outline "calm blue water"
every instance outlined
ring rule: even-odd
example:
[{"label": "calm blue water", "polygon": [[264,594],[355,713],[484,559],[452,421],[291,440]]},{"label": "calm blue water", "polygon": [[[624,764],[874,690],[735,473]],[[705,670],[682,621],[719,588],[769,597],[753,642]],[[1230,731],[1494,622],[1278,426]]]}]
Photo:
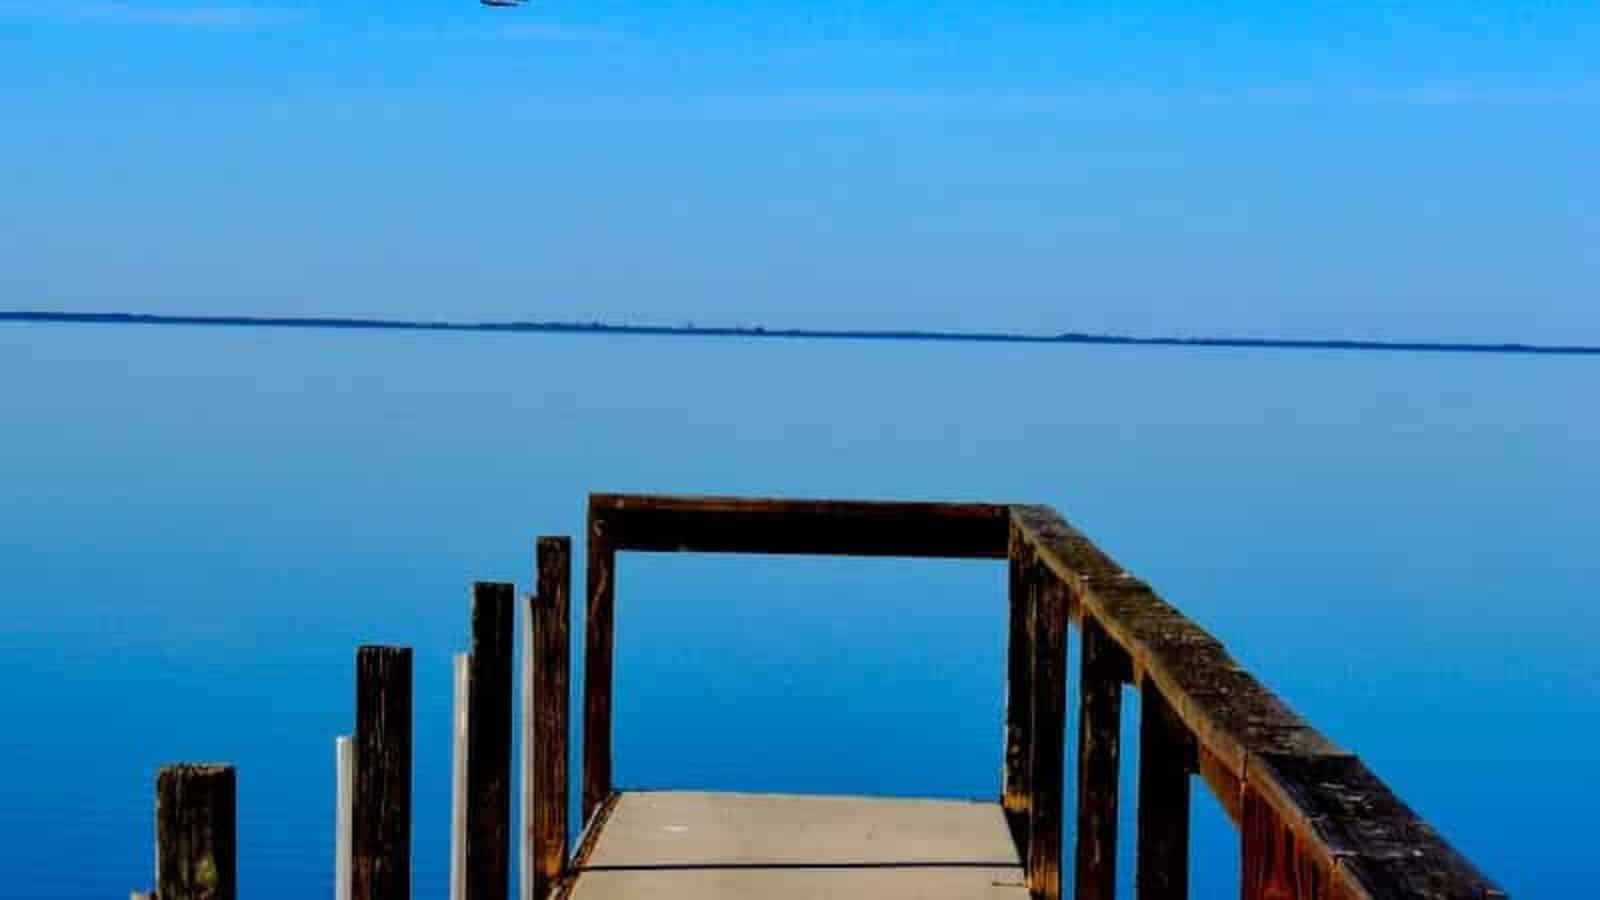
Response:
[{"label": "calm blue water", "polygon": [[[450,655],[465,646],[468,581],[479,577],[528,583],[535,534],[580,533],[590,490],[1049,501],[1200,622],[1337,741],[1353,748],[1516,896],[1558,896],[1588,880],[1600,781],[1593,764],[1600,676],[1595,547],[1600,544],[1600,372],[1595,359],[870,343],[826,343],[10,325],[0,336],[0,881],[39,898],[114,896],[151,884],[153,773],[163,761],[220,759],[240,766],[241,881],[245,896],[319,896],[331,885],[332,738],[350,729],[353,647],[367,641],[416,647],[416,893],[445,896]],[[986,796],[998,791],[1005,574],[997,563],[630,556],[620,568],[616,766],[623,785]],[[1195,896],[1220,896],[1234,883],[1235,841],[1215,805],[1196,805]]]}]

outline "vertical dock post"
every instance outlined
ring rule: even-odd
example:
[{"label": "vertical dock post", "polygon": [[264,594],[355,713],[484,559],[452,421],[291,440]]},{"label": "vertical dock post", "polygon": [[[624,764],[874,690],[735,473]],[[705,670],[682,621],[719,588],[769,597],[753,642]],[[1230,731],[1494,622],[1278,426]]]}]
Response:
[{"label": "vertical dock post", "polygon": [[1080,680],[1080,699],[1075,892],[1076,900],[1115,900],[1121,713],[1121,693],[1128,666],[1125,654],[1090,615],[1084,615],[1082,629],[1082,664]]},{"label": "vertical dock post", "polygon": [[336,740],[336,799],[335,822],[335,900],[352,900],[352,842],[354,751],[352,738],[340,735]]},{"label": "vertical dock post", "polygon": [[1032,745],[1030,755],[1027,874],[1029,889],[1036,900],[1060,900],[1062,885],[1062,865],[1064,784],[1065,684],[1067,609],[1067,587],[1059,578],[1035,565],[1030,581],[1034,583],[1032,721],[1029,732]]},{"label": "vertical dock post", "polygon": [[1139,766],[1135,887],[1137,900],[1185,900],[1188,896],[1188,861],[1190,805],[1190,776],[1198,765],[1193,737],[1152,682],[1146,679],[1141,690]]},{"label": "vertical dock post", "polygon": [[509,881],[512,713],[513,695],[514,586],[508,583],[477,582],[473,588],[471,617],[472,639],[468,683],[468,743],[466,783],[467,807],[465,842],[466,871],[465,900],[507,900]]},{"label": "vertical dock post", "polygon": [[615,554],[605,520],[596,515],[594,498],[591,497],[587,540],[586,603],[586,639],[584,659],[584,707],[582,793],[582,816],[585,827],[611,793],[613,652],[614,632],[614,585]]},{"label": "vertical dock post", "polygon": [[537,541],[537,591],[530,600],[528,656],[530,663],[525,689],[524,746],[524,783],[525,807],[532,815],[525,823],[527,851],[523,862],[529,871],[524,877],[528,892],[523,900],[547,900],[564,873],[567,855],[569,677],[570,559],[570,538],[544,536]]},{"label": "vertical dock post", "polygon": [[1032,746],[1030,727],[1032,723],[1033,645],[1034,595],[1030,548],[1014,521],[1010,527],[1008,559],[1008,653],[1007,662],[1002,804],[1020,852],[1026,854],[1029,843],[1026,832],[1031,791],[1028,779]]},{"label": "vertical dock post", "polygon": [[470,653],[461,653],[453,656],[452,765],[450,835],[450,875],[449,900],[465,900],[466,868],[465,841],[467,794]]},{"label": "vertical dock post", "polygon": [[165,900],[235,900],[237,893],[236,870],[236,772],[232,766],[208,764],[177,764],[160,768],[157,778],[157,896]]},{"label": "vertical dock post", "polygon": [[410,647],[362,646],[356,653],[356,719],[351,826],[351,888],[353,900],[409,900],[411,893],[412,733],[412,695],[413,661]]}]

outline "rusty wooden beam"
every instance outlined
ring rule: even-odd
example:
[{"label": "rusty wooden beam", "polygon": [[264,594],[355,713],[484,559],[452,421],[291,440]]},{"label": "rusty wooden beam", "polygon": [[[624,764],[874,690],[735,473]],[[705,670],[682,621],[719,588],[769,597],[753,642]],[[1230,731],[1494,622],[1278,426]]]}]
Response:
[{"label": "rusty wooden beam", "polygon": [[597,494],[590,497],[590,521],[600,520],[615,550],[979,558],[1002,559],[1008,555],[1008,507],[994,504],[869,501],[847,501]]},{"label": "rusty wooden beam", "polygon": [[351,895],[354,900],[409,900],[411,891],[412,771],[412,649],[405,647],[364,646],[358,649],[356,661],[356,725],[354,739],[354,770],[351,815]]},{"label": "rusty wooden beam", "polygon": [[1196,754],[1193,739],[1152,682],[1146,681],[1141,687],[1139,769],[1135,884],[1137,900],[1186,900],[1188,893],[1190,794],[1190,775],[1196,768]]},{"label": "rusty wooden beam", "polygon": [[473,588],[471,619],[472,644],[468,667],[468,713],[465,851],[465,900],[506,900],[509,887],[510,808],[511,787],[510,768],[513,692],[514,586],[508,583],[477,582]]},{"label": "rusty wooden beam", "polygon": [[[1392,793],[1360,760],[1353,757],[1299,757],[1280,753],[1252,757],[1245,795],[1245,886],[1257,885],[1259,896],[1271,896],[1278,884],[1309,885],[1327,881],[1335,891],[1330,896],[1369,898],[1412,897],[1433,900],[1481,900],[1506,896]],[[1258,847],[1250,847],[1250,836],[1256,835]]]}]

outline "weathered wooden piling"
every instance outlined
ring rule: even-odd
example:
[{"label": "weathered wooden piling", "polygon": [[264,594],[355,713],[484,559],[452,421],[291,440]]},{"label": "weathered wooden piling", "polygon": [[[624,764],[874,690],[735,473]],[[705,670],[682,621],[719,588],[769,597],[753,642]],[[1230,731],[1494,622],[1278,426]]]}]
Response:
[{"label": "weathered wooden piling", "polygon": [[353,900],[409,900],[411,884],[412,746],[413,733],[412,712],[413,664],[411,648],[367,646],[358,649],[356,663],[356,695],[355,766],[351,826],[352,869],[351,887]]},{"label": "weathered wooden piling", "polygon": [[529,661],[524,722],[525,807],[528,811],[525,863],[526,900],[548,900],[566,869],[568,828],[568,723],[569,695],[570,539],[565,537],[543,537],[537,543],[537,590],[529,600],[528,653]]},{"label": "weathered wooden piling", "polygon": [[513,699],[514,586],[508,583],[478,582],[473,586],[468,696],[468,742],[466,783],[465,900],[506,900],[509,887],[512,711]]},{"label": "weathered wooden piling", "polygon": [[237,893],[236,772],[232,766],[211,764],[178,764],[163,767],[157,775],[157,896],[165,900],[235,900]]}]

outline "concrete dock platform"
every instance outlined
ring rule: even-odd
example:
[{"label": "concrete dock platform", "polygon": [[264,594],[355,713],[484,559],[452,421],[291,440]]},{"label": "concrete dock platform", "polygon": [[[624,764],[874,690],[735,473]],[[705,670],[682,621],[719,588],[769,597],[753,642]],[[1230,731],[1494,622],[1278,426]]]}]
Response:
[{"label": "concrete dock platform", "polygon": [[589,842],[588,853],[578,861],[570,895],[575,900],[617,900],[644,896],[701,900],[759,897],[763,900],[819,900],[823,898],[869,896],[890,900],[1027,899],[1022,867],[999,803],[892,798],[673,791],[620,793]]}]

